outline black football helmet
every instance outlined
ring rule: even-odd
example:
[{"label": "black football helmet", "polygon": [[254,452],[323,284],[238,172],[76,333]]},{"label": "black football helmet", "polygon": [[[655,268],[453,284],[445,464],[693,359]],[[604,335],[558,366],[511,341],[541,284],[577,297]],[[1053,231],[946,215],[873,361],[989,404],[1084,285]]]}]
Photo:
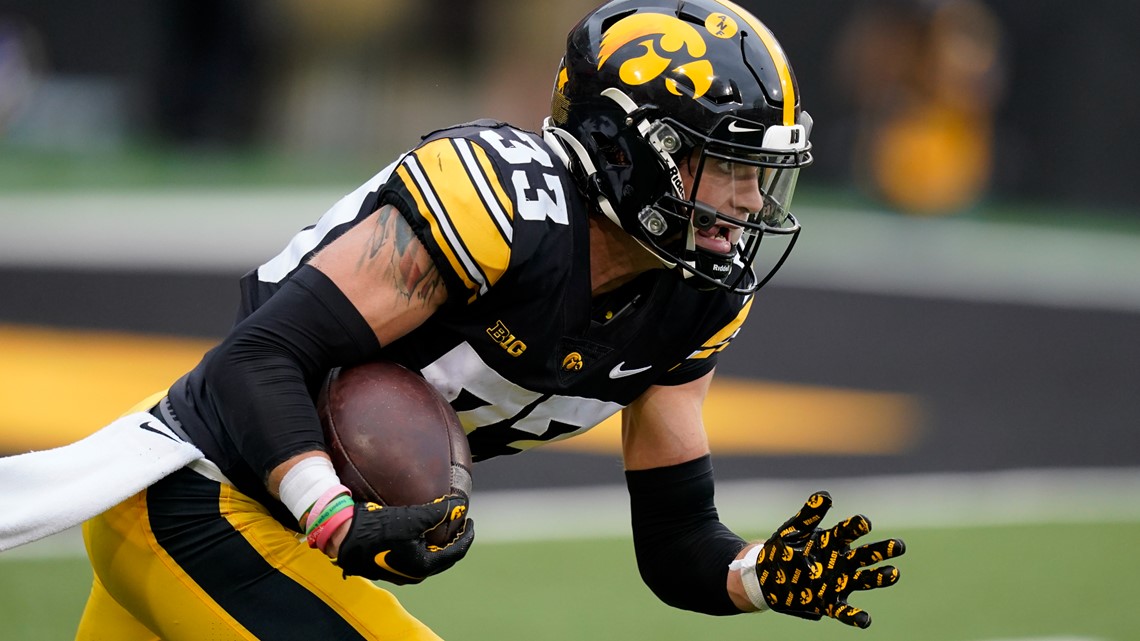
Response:
[{"label": "black football helmet", "polygon": [[[575,160],[572,164],[582,189],[601,211],[665,263],[696,279],[695,284],[750,294],[768,281],[787,258],[801,229],[789,209],[800,168],[811,163],[810,116],[801,110],[798,86],[786,56],[771,32],[749,12],[726,0],[613,0],[590,13],[569,33],[566,53],[558,70],[546,132],[561,141]],[[765,277],[755,274],[752,266],[763,238],[772,233],[791,237]]]}]

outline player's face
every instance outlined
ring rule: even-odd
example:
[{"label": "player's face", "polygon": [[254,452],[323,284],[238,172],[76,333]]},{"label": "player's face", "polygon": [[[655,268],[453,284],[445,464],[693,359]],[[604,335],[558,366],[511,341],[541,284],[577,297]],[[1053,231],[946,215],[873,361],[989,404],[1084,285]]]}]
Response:
[{"label": "player's face", "polygon": [[[765,209],[766,200],[760,189],[766,172],[771,170],[739,162],[706,157],[701,168],[699,152],[695,152],[686,163],[682,163],[681,174],[688,194],[696,200],[715,209],[720,215],[712,226],[706,229],[698,228],[695,237],[696,244],[704,249],[721,254],[728,254],[740,239],[743,232],[742,227],[731,224],[731,220],[756,221]],[[699,183],[695,177],[700,174]]]}]

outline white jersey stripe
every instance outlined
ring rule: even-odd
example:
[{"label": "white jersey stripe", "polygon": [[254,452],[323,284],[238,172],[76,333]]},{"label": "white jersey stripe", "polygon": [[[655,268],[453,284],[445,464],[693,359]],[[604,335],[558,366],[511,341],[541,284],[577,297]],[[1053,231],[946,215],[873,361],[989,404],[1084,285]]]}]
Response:
[{"label": "white jersey stripe", "polygon": [[305,229],[295,235],[281,252],[258,268],[258,280],[268,283],[279,283],[299,267],[304,257],[318,247],[330,231],[340,225],[352,221],[359,215],[361,206],[367,195],[376,190],[387,181],[399,161],[389,165],[367,182],[351,193],[343,197],[324,214],[314,226]]}]

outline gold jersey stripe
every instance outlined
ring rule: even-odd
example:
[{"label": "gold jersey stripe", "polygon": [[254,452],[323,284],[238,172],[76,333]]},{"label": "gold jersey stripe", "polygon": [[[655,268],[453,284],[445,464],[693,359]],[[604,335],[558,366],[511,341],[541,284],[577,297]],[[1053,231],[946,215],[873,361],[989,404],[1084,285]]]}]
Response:
[{"label": "gold jersey stripe", "polygon": [[429,222],[429,227],[437,245],[448,261],[453,272],[458,275],[468,290],[472,292],[471,301],[475,298],[479,285],[468,274],[467,270],[453,251],[432,211],[425,202],[425,197],[417,183],[412,178],[406,164],[402,164],[397,170],[397,174],[403,182],[412,196],[420,213]]},{"label": "gold jersey stripe", "polygon": [[486,291],[486,280],[455,230],[450,217],[441,203],[433,185],[426,175],[418,156],[412,154],[404,162],[427,206],[422,212],[434,230],[438,230],[437,239],[446,245],[458,261],[459,265],[476,285],[480,294]]},{"label": "gold jersey stripe", "polygon": [[780,80],[783,99],[783,125],[788,126],[795,125],[795,106],[797,98],[788,61],[785,53],[772,32],[748,11],[742,8],[730,0],[717,0],[720,4],[733,11],[744,20],[761,39],[771,56]]},{"label": "gold jersey stripe", "polygon": [[[493,203],[497,202],[502,214],[506,219],[502,221],[503,233],[508,241],[512,240],[513,234],[514,207],[510,197],[498,179],[491,161],[486,152],[483,148],[468,141],[457,141],[462,144],[462,149],[470,151],[478,165],[479,172],[471,171],[480,181],[479,186],[481,190],[485,187],[489,188],[494,198]],[[470,163],[465,156],[465,161],[470,167]]]},{"label": "gold jersey stripe", "polygon": [[[738,333],[750,310],[754,298],[750,297],[736,317],[710,338],[699,348],[688,355],[687,360],[708,358],[725,349]],[[674,369],[681,365],[677,364]]]},{"label": "gold jersey stripe", "polygon": [[707,341],[702,346],[703,349],[714,349],[718,351],[724,348],[727,344],[737,333],[749,314],[754,298],[750,296],[748,300],[734,319],[727,324]]},{"label": "gold jersey stripe", "polygon": [[451,239],[453,251],[460,256],[467,255],[483,278],[483,291],[499,279],[509,264],[511,247],[496,221],[495,213],[488,210],[475,183],[461,178],[470,174],[476,179],[487,181],[500,194],[504,193],[494,173],[485,174],[480,166],[466,165],[452,140],[440,139],[427,144],[414,152],[424,176],[434,192],[441,210],[436,213],[441,219],[445,217],[455,233]]},{"label": "gold jersey stripe", "polygon": [[703,349],[692,352],[687,358],[690,360],[695,359],[703,359],[711,357],[713,354],[717,353],[718,349]]}]

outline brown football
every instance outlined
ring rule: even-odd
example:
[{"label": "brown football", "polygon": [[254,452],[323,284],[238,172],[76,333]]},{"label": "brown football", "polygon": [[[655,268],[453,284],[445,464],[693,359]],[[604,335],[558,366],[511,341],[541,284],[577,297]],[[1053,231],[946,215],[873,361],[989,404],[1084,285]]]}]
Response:
[{"label": "brown football", "polygon": [[[470,497],[472,463],[468,441],[456,413],[438,391],[417,373],[391,362],[372,362],[352,367],[334,369],[323,384],[317,403],[329,454],[341,480],[352,491],[355,501],[365,500],[388,506],[403,506],[427,503],[448,494],[459,493]],[[428,532],[428,543],[442,545],[454,538],[465,520],[459,519]]]}]

